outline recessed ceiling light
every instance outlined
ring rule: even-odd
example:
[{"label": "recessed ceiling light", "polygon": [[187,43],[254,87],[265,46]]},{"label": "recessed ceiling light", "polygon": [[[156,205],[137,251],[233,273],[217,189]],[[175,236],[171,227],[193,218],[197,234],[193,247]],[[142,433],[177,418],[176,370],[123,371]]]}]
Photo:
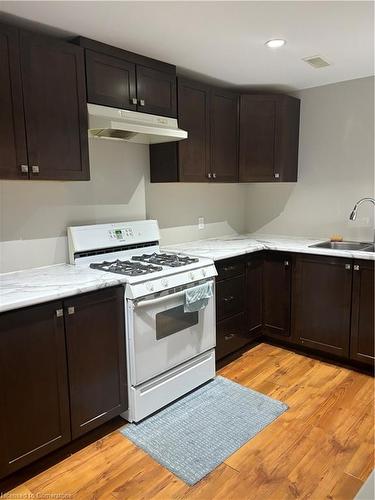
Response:
[{"label": "recessed ceiling light", "polygon": [[279,48],[285,45],[286,44],[286,40],[282,39],[272,39],[266,42],[265,41],[265,45],[270,48]]}]

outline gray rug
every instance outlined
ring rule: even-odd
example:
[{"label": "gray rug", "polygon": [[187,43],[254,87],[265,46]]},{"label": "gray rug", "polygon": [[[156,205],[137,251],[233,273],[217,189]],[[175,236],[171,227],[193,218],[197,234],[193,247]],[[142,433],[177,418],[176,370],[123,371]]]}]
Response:
[{"label": "gray rug", "polygon": [[289,408],[286,404],[240,385],[218,375],[213,381],[204,385],[139,423],[128,425],[121,430],[122,434],[148,453],[156,460],[188,484],[193,485],[213,470],[229,456]]}]

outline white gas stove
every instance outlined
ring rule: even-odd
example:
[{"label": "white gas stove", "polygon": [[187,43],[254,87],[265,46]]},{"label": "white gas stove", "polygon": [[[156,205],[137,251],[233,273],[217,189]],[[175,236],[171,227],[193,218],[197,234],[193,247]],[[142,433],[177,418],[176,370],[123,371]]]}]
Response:
[{"label": "white gas stove", "polygon": [[207,283],[214,289],[214,277],[217,273],[212,260],[175,254],[161,253],[159,245],[159,228],[156,220],[72,227],[68,228],[68,235],[70,262],[75,265],[89,267],[96,270],[123,275],[125,287],[125,305],[129,409],[123,416],[130,421],[139,421],[174,400],[215,376],[215,360],[214,351],[216,336],[214,295],[207,300],[207,304],[199,311],[185,312],[185,291]]}]

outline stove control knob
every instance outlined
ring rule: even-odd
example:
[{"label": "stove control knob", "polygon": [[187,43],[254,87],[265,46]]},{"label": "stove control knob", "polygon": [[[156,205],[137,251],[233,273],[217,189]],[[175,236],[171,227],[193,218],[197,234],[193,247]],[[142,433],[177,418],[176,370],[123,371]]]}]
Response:
[{"label": "stove control knob", "polygon": [[189,278],[192,280],[194,280],[194,273],[192,272],[189,273]]},{"label": "stove control knob", "polygon": [[162,279],[161,282],[162,286],[167,287],[168,285],[168,281],[166,279]]},{"label": "stove control knob", "polygon": [[203,276],[205,277],[206,275],[207,274],[205,269],[201,269],[203,270],[201,271]]},{"label": "stove control knob", "polygon": [[154,292],[154,286],[151,282],[147,282],[149,283],[146,283],[146,286],[147,290],[152,292],[153,290]]}]

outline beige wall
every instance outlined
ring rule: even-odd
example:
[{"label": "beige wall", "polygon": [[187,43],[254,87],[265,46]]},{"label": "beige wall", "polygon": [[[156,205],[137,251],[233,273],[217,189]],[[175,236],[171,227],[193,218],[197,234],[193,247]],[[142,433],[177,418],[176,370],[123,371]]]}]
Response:
[{"label": "beige wall", "polygon": [[[116,141],[90,139],[91,182],[23,181],[0,181],[0,272],[63,262],[67,260],[66,226],[154,218],[159,220],[163,244],[240,232],[245,230],[245,209],[246,187],[239,185],[174,184],[157,185],[149,183],[149,151],[148,146]],[[205,217],[205,230],[198,230],[197,225],[199,216]]]},{"label": "beige wall", "polygon": [[[154,184],[146,183],[146,205],[148,217],[158,219],[161,230],[162,244],[174,243],[237,233],[245,232],[245,214],[246,186],[238,184],[201,184],[197,183],[185,184]],[[198,229],[198,217],[204,217],[205,225],[203,230]]]},{"label": "beige wall", "polygon": [[374,77],[369,77],[300,91],[297,96],[301,98],[301,120],[299,170],[298,183],[274,184],[256,184],[248,185],[246,208],[247,231],[275,234],[310,236],[326,238],[335,233],[341,233],[345,239],[362,240],[371,240],[373,236],[374,212],[370,205],[364,205],[359,209],[357,221],[352,222],[347,220],[355,202],[361,197],[374,195]]}]

